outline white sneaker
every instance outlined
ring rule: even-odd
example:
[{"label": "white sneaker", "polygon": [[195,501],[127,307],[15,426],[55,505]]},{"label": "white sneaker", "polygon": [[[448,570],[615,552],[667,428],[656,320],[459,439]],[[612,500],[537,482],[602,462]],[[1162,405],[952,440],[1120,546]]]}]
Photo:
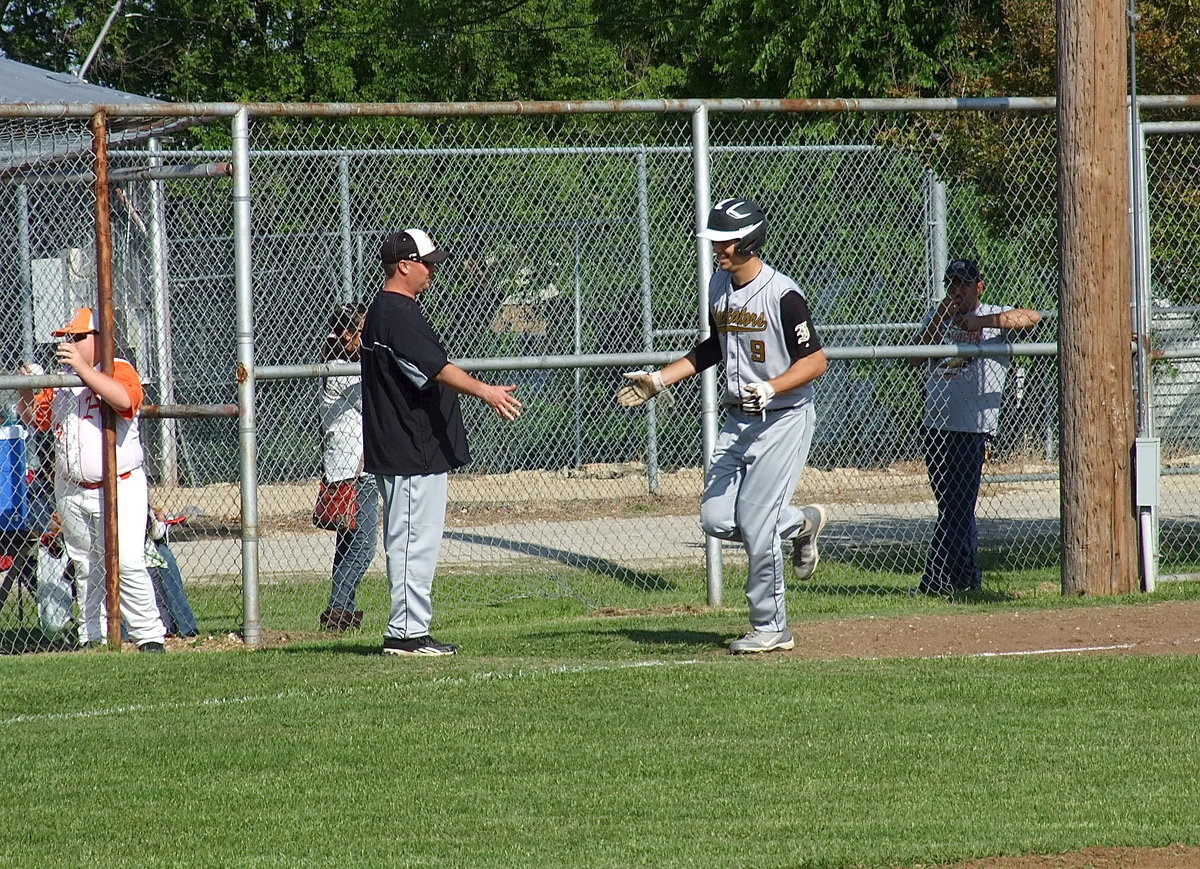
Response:
[{"label": "white sneaker", "polygon": [[812,504],[802,508],[805,518],[805,526],[795,538],[792,559],[793,570],[796,577],[803,580],[809,579],[814,573],[819,561],[817,539],[827,521],[827,511],[822,505]]},{"label": "white sneaker", "polygon": [[741,638],[733,641],[730,645],[730,651],[734,654],[763,653],[778,650],[790,650],[794,648],[795,642],[790,630],[786,629],[777,632],[773,631],[751,630]]}]

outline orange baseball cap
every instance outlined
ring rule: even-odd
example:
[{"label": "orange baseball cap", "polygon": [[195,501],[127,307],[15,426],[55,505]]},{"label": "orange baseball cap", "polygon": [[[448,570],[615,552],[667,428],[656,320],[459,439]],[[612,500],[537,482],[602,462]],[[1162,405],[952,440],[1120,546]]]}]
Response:
[{"label": "orange baseball cap", "polygon": [[74,334],[89,334],[97,331],[92,309],[85,307],[77,310],[73,317],[62,328],[52,331],[51,335],[55,337],[61,337]]}]

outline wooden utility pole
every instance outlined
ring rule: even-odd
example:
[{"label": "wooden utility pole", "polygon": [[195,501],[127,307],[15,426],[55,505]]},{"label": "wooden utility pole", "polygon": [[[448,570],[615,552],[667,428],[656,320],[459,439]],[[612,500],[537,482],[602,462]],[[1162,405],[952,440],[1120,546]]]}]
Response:
[{"label": "wooden utility pole", "polygon": [[1060,393],[1061,581],[1063,594],[1119,594],[1137,591],[1137,544],[1131,473],[1135,428],[1132,388],[1131,243],[1129,154],[1127,25],[1125,0],[1057,0],[1057,51],[1058,197],[1060,278]]}]

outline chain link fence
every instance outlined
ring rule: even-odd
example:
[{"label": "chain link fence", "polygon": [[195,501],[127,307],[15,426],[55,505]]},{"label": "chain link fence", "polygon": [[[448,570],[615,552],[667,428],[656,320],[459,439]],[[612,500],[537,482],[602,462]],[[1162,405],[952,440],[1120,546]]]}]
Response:
[{"label": "chain link fence", "polygon": [[[328,118],[291,115],[285,110],[250,118],[248,152],[255,400],[258,614],[267,635],[313,631],[329,599],[334,534],[313,528],[311,515],[321,473],[320,356],[336,305],[370,299],[383,283],[377,248],[387,231],[425,227],[453,254],[422,303],[452,356],[485,379],[515,384],[526,411],[516,424],[503,424],[476,401],[463,399],[474,461],[453,475],[436,595],[439,612],[532,596],[572,596],[592,606],[636,607],[704,601],[705,544],[697,519],[703,477],[698,378],[673,390],[675,401],[627,412],[612,401],[622,371],[632,362],[660,364],[691,349],[697,335],[696,122],[687,112]],[[922,370],[902,358],[942,291],[946,261],[965,256],[981,263],[986,302],[1039,309],[1044,319],[1010,364],[999,428],[986,460],[978,510],[984,592],[999,596],[1022,593],[1019,575],[1058,563],[1055,182],[1054,112],[910,110],[826,113],[713,111],[704,130],[712,199],[745,194],[763,203],[771,223],[764,257],[805,290],[831,364],[816,385],[818,424],[796,501],[828,506],[820,573],[792,594],[902,594],[920,579],[936,514],[921,450]],[[117,345],[141,373],[154,412],[142,421],[155,506],[183,519],[169,538],[202,634],[240,631],[243,611],[238,387],[237,228],[230,118],[198,115],[187,119],[118,118],[109,137]],[[95,297],[94,194],[88,121],[0,117],[0,207],[17,229],[2,248],[5,371],[31,359],[54,371],[49,331]],[[1165,459],[1160,512],[1163,569],[1188,573],[1200,547],[1194,438],[1200,431],[1200,364],[1185,355],[1195,347],[1195,153],[1191,135],[1148,138],[1155,335],[1166,354],[1155,366],[1154,406]],[[9,650],[45,644],[47,597],[17,554],[0,598],[0,631]],[[387,608],[381,548],[358,594],[368,630],[383,629]],[[44,530],[42,511],[10,522],[10,555]],[[724,545],[727,598],[734,601],[744,573],[744,555]],[[45,439],[9,425],[11,453],[46,454]],[[28,460],[29,483],[46,479],[42,464]]]},{"label": "chain link fence", "polygon": [[1200,128],[1193,120],[1176,117],[1146,124],[1143,133],[1150,216],[1148,237],[1153,355],[1153,427],[1162,441],[1162,471],[1160,479],[1160,557],[1164,570],[1187,575],[1195,573],[1200,549],[1200,425],[1200,330],[1195,317],[1200,310],[1200,271],[1195,268],[1200,251],[1200,227],[1197,223],[1200,157],[1197,138]]}]

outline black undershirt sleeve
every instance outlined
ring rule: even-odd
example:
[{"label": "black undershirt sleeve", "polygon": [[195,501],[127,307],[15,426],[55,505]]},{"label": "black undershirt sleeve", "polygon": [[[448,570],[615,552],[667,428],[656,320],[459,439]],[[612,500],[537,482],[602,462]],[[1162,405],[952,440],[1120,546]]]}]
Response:
[{"label": "black undershirt sleeve", "polygon": [[691,354],[693,358],[697,373],[719,363],[722,357],[722,350],[715,320],[709,312],[709,334],[708,338],[696,345]]},{"label": "black undershirt sleeve", "polygon": [[800,292],[787,292],[780,300],[780,314],[785,343],[789,357],[793,363],[814,353],[822,348],[806,299]]}]

